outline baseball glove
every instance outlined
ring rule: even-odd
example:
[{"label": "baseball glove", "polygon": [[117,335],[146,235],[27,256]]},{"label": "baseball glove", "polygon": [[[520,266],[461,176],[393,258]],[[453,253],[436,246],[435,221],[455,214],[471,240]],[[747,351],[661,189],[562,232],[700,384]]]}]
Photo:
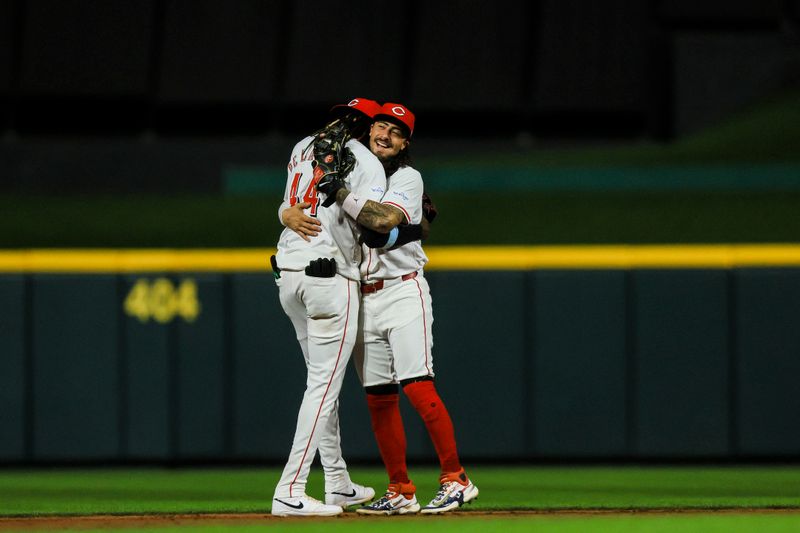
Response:
[{"label": "baseball glove", "polygon": [[426,194],[428,193],[423,192],[422,201],[422,206],[423,214],[429,223],[432,223],[438,213],[437,209],[431,198]]},{"label": "baseball glove", "polygon": [[314,180],[316,184],[317,191],[325,193],[327,197],[323,203],[323,207],[328,207],[334,203],[338,190],[345,187],[344,179],[353,168],[355,164],[355,158],[350,150],[345,145],[351,136],[347,127],[341,121],[335,121],[315,134],[314,145],[314,160],[312,164],[314,168]]}]

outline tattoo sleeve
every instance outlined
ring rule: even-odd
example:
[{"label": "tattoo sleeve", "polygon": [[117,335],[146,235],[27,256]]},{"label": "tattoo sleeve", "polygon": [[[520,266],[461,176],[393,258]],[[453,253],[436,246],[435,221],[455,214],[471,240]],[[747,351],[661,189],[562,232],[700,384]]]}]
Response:
[{"label": "tattoo sleeve", "polygon": [[358,215],[357,222],[364,226],[379,232],[387,233],[394,227],[401,223],[404,219],[403,213],[398,209],[391,206],[368,200]]},{"label": "tattoo sleeve", "polygon": [[[404,221],[405,216],[401,210],[394,207],[371,200],[367,200],[359,213],[356,221],[363,226],[382,233],[388,233],[393,228]],[[351,192],[345,189],[340,189],[337,193],[336,201],[340,206]]]}]

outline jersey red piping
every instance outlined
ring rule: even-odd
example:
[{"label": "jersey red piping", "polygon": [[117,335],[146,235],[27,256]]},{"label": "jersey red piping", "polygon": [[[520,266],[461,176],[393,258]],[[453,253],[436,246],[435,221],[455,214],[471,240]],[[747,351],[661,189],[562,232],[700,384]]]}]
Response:
[{"label": "jersey red piping", "polygon": [[406,222],[411,225],[411,218],[409,214],[405,208],[398,204],[393,202],[388,201],[386,202],[381,202],[386,205],[391,205],[401,210],[406,218]]},{"label": "jersey red piping", "polygon": [[424,300],[421,288],[419,283],[418,278],[414,278],[414,282],[415,282],[418,288],[422,310],[423,325],[423,329],[425,348],[425,366],[429,376],[431,373],[428,363],[429,353],[428,355],[427,332],[427,324],[426,317]]},{"label": "jersey red piping", "polygon": [[338,366],[346,337],[349,320],[350,297],[350,281],[348,278],[347,283],[347,291],[348,295],[345,324],[341,342],[339,348],[335,365],[319,406],[315,419],[304,453],[297,471],[292,481],[289,485],[289,497],[293,497],[292,488],[298,477],[305,459],[307,455],[310,445],[321,411],[323,405]]}]

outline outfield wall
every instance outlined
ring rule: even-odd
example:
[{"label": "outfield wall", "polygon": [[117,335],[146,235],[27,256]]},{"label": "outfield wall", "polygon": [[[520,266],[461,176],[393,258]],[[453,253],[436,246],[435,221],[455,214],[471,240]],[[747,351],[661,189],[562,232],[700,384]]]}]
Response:
[{"label": "outfield wall", "polygon": [[[431,248],[429,278],[434,301],[434,359],[440,391],[452,413],[462,456],[475,459],[684,458],[800,458],[799,398],[796,381],[800,371],[800,246],[589,247],[510,248]],[[290,323],[281,310],[266,260],[270,250],[236,251],[26,251],[0,252],[0,461],[6,463],[127,460],[178,461],[217,460],[283,461],[289,447],[304,383],[304,366]],[[378,459],[363,395],[351,369],[340,401],[344,451],[350,459]],[[420,459],[434,456],[423,427],[405,404],[410,457]]]}]

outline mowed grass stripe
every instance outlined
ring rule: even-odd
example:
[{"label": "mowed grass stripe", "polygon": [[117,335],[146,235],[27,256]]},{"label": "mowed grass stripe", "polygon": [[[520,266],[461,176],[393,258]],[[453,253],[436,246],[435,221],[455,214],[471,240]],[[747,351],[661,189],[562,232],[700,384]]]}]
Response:
[{"label": "mowed grass stripe", "polygon": [[[573,467],[492,467],[467,465],[468,472],[481,491],[480,498],[466,509],[478,511],[498,510],[603,509],[671,509],[800,508],[800,467],[724,467],[708,468],[686,467]],[[267,513],[270,509],[272,492],[280,474],[279,469],[211,469],[205,470],[114,469],[110,470],[60,470],[0,471],[0,516],[82,515],[95,514]],[[418,498],[424,503],[434,496],[438,484],[438,469],[416,468],[412,465],[409,473],[418,487]],[[382,468],[351,468],[354,481],[373,486],[380,492],[385,487],[386,478]],[[309,480],[308,493],[316,498],[324,498],[321,472],[314,472]]]},{"label": "mowed grass stripe", "polygon": [[[477,192],[458,191],[437,193],[434,183],[427,183],[440,211],[426,245],[553,245],[576,244],[765,243],[800,242],[800,192],[796,191],[584,192],[489,191]],[[0,194],[0,249],[41,248],[261,248],[275,246],[283,229],[276,216],[281,195],[255,197],[177,196],[28,196]]]}]

